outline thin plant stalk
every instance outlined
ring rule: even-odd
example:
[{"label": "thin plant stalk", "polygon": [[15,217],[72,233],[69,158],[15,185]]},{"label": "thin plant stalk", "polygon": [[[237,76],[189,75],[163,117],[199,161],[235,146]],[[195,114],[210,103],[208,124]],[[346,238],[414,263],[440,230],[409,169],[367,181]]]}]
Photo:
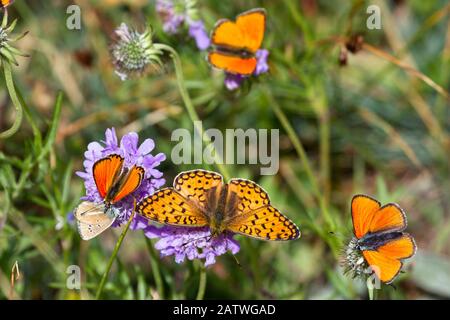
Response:
[{"label": "thin plant stalk", "polygon": [[5,80],[7,89],[12,101],[16,111],[16,116],[13,124],[10,128],[5,131],[0,133],[0,139],[6,139],[10,137],[16,133],[20,127],[23,117],[23,109],[17,94],[12,76],[11,66],[9,62],[3,61],[3,67]]},{"label": "thin plant stalk", "polygon": [[149,238],[148,238],[144,235],[146,243],[150,257],[150,261],[152,272],[160,299],[164,299],[165,294],[164,289],[164,285],[156,255],[156,253],[151,242]]},{"label": "thin plant stalk", "polygon": [[135,212],[135,210],[133,210],[128,221],[119,238],[116,244],[112,254],[110,258],[106,269],[103,275],[96,293],[95,299],[97,300],[100,298],[105,285],[108,278],[109,273],[113,263],[115,260],[119,250],[126,235],[134,216]]},{"label": "thin plant stalk", "polygon": [[[317,200],[326,223],[331,230],[330,231],[335,229],[335,224],[333,219],[329,212],[325,198],[319,188],[319,184],[315,176],[303,146],[290,123],[287,117],[277,102],[271,94],[269,89],[267,88],[264,90],[273,110],[289,137],[302,163],[304,169],[307,175]],[[339,255],[339,250],[338,245],[334,238],[326,237],[327,240],[335,255]]]},{"label": "thin plant stalk", "polygon": [[[199,126],[200,119],[195,109],[186,87],[180,58],[177,52],[171,47],[167,45],[163,44],[158,44],[159,48],[168,52],[169,52],[174,64],[177,81],[181,96],[186,107],[186,109],[192,121],[197,132],[202,138],[204,143],[208,144],[212,143],[209,137],[205,136],[201,126]],[[231,178],[226,168],[223,164],[223,159],[220,159],[219,155],[214,151],[215,163],[218,169],[227,181]]]},{"label": "thin plant stalk", "polygon": [[196,300],[203,300],[205,293],[207,280],[207,276],[205,267],[202,265],[201,264],[200,268],[199,285],[196,297]]},{"label": "thin plant stalk", "polygon": [[377,289],[372,285],[367,284],[367,285],[369,300],[377,300],[377,293],[378,289]]}]

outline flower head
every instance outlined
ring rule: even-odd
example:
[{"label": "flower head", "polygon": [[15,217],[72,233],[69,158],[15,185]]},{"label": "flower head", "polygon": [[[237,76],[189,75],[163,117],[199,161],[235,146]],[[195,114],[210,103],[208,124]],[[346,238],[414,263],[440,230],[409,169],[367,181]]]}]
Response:
[{"label": "flower head", "polygon": [[186,259],[190,260],[201,259],[205,259],[205,266],[213,265],[216,261],[216,257],[224,254],[228,251],[235,255],[240,249],[238,242],[233,239],[233,234],[223,234],[217,237],[211,237],[211,233],[209,227],[184,227],[164,226],[159,228],[148,224],[144,218],[140,218],[143,219],[135,225],[135,229],[143,229],[145,235],[150,238],[159,238],[154,247],[160,251],[161,257],[170,256],[174,256],[176,263],[181,263]]},{"label": "flower head", "polygon": [[124,158],[124,166],[129,168],[136,164],[144,168],[145,176],[139,188],[135,190],[132,197],[128,196],[113,205],[120,213],[113,226],[117,226],[128,220],[133,209],[134,199],[138,202],[146,196],[150,195],[157,189],[164,185],[165,181],[162,177],[164,175],[156,168],[166,157],[162,152],[154,156],[151,153],[155,146],[153,139],[145,139],[142,144],[138,145],[139,139],[137,133],[133,132],[127,134],[123,136],[119,144],[114,128],[106,130],[105,137],[105,141],[98,142],[96,141],[89,143],[83,164],[85,170],[77,172],[78,177],[83,178],[87,195],[81,199],[99,203],[104,200],[100,195],[97,189],[93,176],[93,165],[99,160],[111,154],[118,154]]},{"label": "flower head", "polygon": [[[257,64],[252,76],[258,76],[269,71],[268,61],[269,51],[266,49],[261,49],[256,52],[255,56],[257,60]],[[237,74],[226,73],[225,76],[224,83],[227,89],[231,91],[238,89],[242,84],[248,77],[243,75]]]},{"label": "flower head", "polygon": [[4,62],[12,63],[18,65],[16,58],[18,56],[22,56],[26,57],[29,56],[20,51],[16,48],[11,45],[12,43],[17,41],[23,38],[27,33],[26,32],[16,37],[12,38],[10,36],[16,26],[17,20],[14,20],[8,27],[8,13],[5,9],[0,29],[0,66]]},{"label": "flower head", "polygon": [[162,51],[158,44],[153,43],[152,38],[152,31],[150,27],[147,27],[143,33],[139,33],[138,31],[131,29],[123,22],[115,31],[115,38],[110,50],[114,66],[115,64],[116,74],[123,80],[124,80],[133,75],[141,75],[147,70],[149,66],[160,67],[162,64],[160,57],[162,55]]},{"label": "flower head", "polygon": [[367,273],[368,265],[366,262],[359,249],[358,240],[356,237],[353,237],[349,243],[344,249],[342,255],[342,259],[341,264],[343,265],[345,274],[350,274],[352,278],[361,277],[366,273]]}]

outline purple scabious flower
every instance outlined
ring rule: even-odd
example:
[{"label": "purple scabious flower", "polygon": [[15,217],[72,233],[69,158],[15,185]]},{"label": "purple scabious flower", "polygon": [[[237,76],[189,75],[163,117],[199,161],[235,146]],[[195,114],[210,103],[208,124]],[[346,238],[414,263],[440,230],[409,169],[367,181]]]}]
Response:
[{"label": "purple scabious flower", "polygon": [[199,50],[206,50],[210,45],[210,40],[203,22],[199,17],[198,11],[196,7],[196,0],[157,0],[156,5],[156,10],[163,22],[163,31],[169,34],[175,34],[179,32],[182,27],[188,27],[189,31],[189,36],[194,39]]},{"label": "purple scabious flower", "polygon": [[163,28],[164,32],[171,34],[176,34],[181,26],[185,20],[185,15],[182,13],[176,12],[174,3],[170,0],[157,0],[156,5],[156,11],[161,17],[163,21]]},{"label": "purple scabious flower", "polygon": [[268,62],[267,62],[269,54],[269,51],[266,49],[261,49],[257,51],[255,55],[257,59],[257,65],[253,74],[256,76],[259,76],[260,74],[267,73],[269,70]]},{"label": "purple scabious flower", "polygon": [[161,257],[174,256],[176,263],[180,264],[186,259],[190,260],[199,259],[205,260],[204,264],[207,266],[214,264],[216,261],[216,257],[224,254],[229,250],[233,255],[240,251],[240,247],[237,241],[233,239],[233,233],[223,234],[217,237],[211,237],[211,233],[209,227],[182,227],[168,226],[156,227],[152,225],[148,225],[147,221],[143,217],[134,226],[135,229],[142,229],[148,238],[160,238],[155,244],[155,248],[160,251]]},{"label": "purple scabious flower", "polygon": [[239,74],[235,74],[227,73],[225,75],[224,83],[227,89],[231,91],[238,89],[246,78],[245,76]]},{"label": "purple scabious flower", "polygon": [[128,196],[116,203],[114,207],[118,209],[120,213],[113,225],[115,228],[128,220],[132,212],[134,203],[133,197],[138,201],[151,194],[165,183],[162,172],[155,168],[167,157],[161,152],[154,157],[151,153],[155,146],[153,139],[145,139],[142,144],[138,144],[139,138],[137,133],[131,132],[123,136],[119,144],[115,129],[111,128],[106,130],[105,137],[105,141],[98,142],[96,141],[89,143],[87,150],[84,154],[85,158],[83,163],[84,171],[78,171],[76,174],[84,180],[86,195],[81,199],[99,203],[104,200],[100,195],[97,189],[93,176],[93,166],[95,162],[111,154],[118,154],[124,158],[124,166],[130,168],[134,165],[139,165],[145,169],[145,177],[138,189],[135,190],[132,197]]},{"label": "purple scabious flower", "polygon": [[189,35],[194,39],[195,39],[198,49],[202,51],[207,49],[210,45],[210,39],[208,34],[205,28],[204,24],[201,20],[198,20],[190,22],[189,29]]},{"label": "purple scabious flower", "polygon": [[[255,56],[257,60],[257,64],[255,70],[251,76],[258,76],[269,71],[269,66],[267,60],[268,60],[269,52],[267,49],[261,49],[256,52]],[[242,84],[248,77],[243,75],[237,74],[225,73],[224,83],[227,89],[231,91],[238,89]]]}]

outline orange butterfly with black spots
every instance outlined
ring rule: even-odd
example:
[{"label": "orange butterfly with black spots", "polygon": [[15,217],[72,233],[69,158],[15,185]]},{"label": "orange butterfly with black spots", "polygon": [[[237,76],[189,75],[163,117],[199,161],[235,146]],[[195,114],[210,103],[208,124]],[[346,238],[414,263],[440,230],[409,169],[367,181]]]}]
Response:
[{"label": "orange butterfly with black spots", "polygon": [[403,232],[407,226],[407,221],[405,212],[396,203],[389,203],[383,206],[377,200],[365,195],[357,195],[352,198],[351,209],[354,233],[354,237],[350,242],[346,250],[348,267],[357,275],[362,273],[364,268],[368,265],[381,281],[387,284],[391,283],[398,275],[403,265],[403,260],[410,258],[416,253],[417,248],[413,237],[407,233]]},{"label": "orange butterfly with black spots", "polygon": [[270,204],[269,196],[262,188],[252,181],[241,179],[231,179],[226,185],[221,175],[217,173],[203,170],[194,170],[180,173],[174,180],[173,188],[165,188],[142,200],[137,206],[137,212],[148,219],[164,224],[179,226],[201,227],[206,225],[210,228],[212,237],[218,236],[228,231],[264,240],[294,240],[300,237],[300,231],[295,224]]},{"label": "orange butterfly with black spots", "polygon": [[211,36],[211,41],[215,48],[208,56],[209,62],[215,67],[224,70],[229,73],[244,75],[250,75],[255,71],[257,64],[257,59],[255,55],[258,50],[261,46],[264,37],[266,18],[266,10],[259,8],[244,12],[238,15],[235,22],[225,19],[219,20],[216,24]]},{"label": "orange butterfly with black spots", "polygon": [[116,154],[112,154],[95,162],[93,166],[93,177],[98,191],[104,202],[99,204],[88,201],[84,201],[74,210],[74,216],[77,220],[78,230],[82,239],[87,240],[94,238],[112,225],[119,213],[117,209],[113,207],[113,205],[134,192],[140,185],[145,176],[145,171],[142,167],[134,165],[131,169],[124,167],[124,158]]},{"label": "orange butterfly with black spots", "polygon": [[0,0],[0,8],[5,8],[12,4],[15,1],[13,0]]}]

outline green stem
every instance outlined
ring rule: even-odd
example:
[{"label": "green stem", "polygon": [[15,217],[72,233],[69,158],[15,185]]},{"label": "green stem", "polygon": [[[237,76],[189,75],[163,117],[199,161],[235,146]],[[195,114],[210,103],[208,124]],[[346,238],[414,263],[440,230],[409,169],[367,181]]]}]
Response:
[{"label": "green stem", "polygon": [[329,214],[328,210],[324,205],[323,197],[318,186],[319,185],[315,176],[304,148],[302,144],[297,136],[286,115],[282,110],[280,106],[272,96],[267,88],[265,91],[269,99],[275,113],[277,117],[281,123],[284,129],[287,133],[301,161],[305,171],[312,186],[315,194],[317,198],[321,204],[321,208],[324,214],[326,220],[330,225],[330,227],[334,227],[333,220]]},{"label": "green stem", "polygon": [[[208,136],[204,135],[204,133],[200,124],[200,119],[196,111],[192,102],[185,84],[182,67],[181,61],[179,56],[177,52],[171,47],[167,45],[163,44],[158,44],[158,48],[165,51],[169,52],[174,64],[177,81],[181,96],[186,107],[186,109],[192,121],[197,132],[202,138],[204,143],[208,144],[212,143]],[[227,170],[223,164],[223,159],[220,158],[216,151],[214,154],[215,158],[215,163],[218,169],[227,181],[231,178]]]},{"label": "green stem", "polygon": [[156,255],[156,253],[151,242],[149,238],[148,238],[144,235],[148,249],[148,250],[150,257],[150,261],[152,272],[160,299],[164,299],[164,286],[162,278],[161,273]]},{"label": "green stem", "polygon": [[110,258],[106,269],[102,277],[101,281],[97,290],[95,299],[98,300],[100,297],[107,280],[110,270],[119,250],[128,230],[132,220],[133,220],[134,214],[134,209],[127,223],[118,240],[116,244],[113,252]]},{"label": "green stem", "polygon": [[319,120],[320,142],[320,162],[321,170],[323,177],[323,185],[322,183],[324,189],[323,193],[323,197],[326,205],[328,206],[330,197],[331,190],[330,179],[330,137],[329,114],[328,108],[325,103],[323,106],[324,110],[319,113]]},{"label": "green stem", "polygon": [[369,298],[369,300],[377,300],[377,289],[372,285],[367,285],[368,292]]},{"label": "green stem", "polygon": [[197,293],[196,300],[203,300],[205,294],[207,279],[206,270],[204,266],[200,266],[200,272],[199,285]]},{"label": "green stem", "polygon": [[23,117],[23,110],[15,89],[14,82],[12,76],[11,66],[9,62],[3,61],[3,66],[6,85],[7,88],[12,101],[15,107],[16,111],[16,117],[12,127],[1,133],[0,134],[0,139],[5,139],[10,137],[16,133],[20,127]]},{"label": "green stem", "polygon": [[[320,207],[322,214],[329,229],[327,232],[335,229],[335,224],[333,219],[329,212],[325,198],[319,188],[319,184],[315,176],[304,148],[295,131],[291,125],[287,117],[276,100],[273,97],[269,89],[265,87],[264,91],[276,115],[290,139],[301,161],[309,180]],[[333,250],[333,253],[337,256],[339,253],[339,247],[334,238],[327,237],[330,246]]]}]

